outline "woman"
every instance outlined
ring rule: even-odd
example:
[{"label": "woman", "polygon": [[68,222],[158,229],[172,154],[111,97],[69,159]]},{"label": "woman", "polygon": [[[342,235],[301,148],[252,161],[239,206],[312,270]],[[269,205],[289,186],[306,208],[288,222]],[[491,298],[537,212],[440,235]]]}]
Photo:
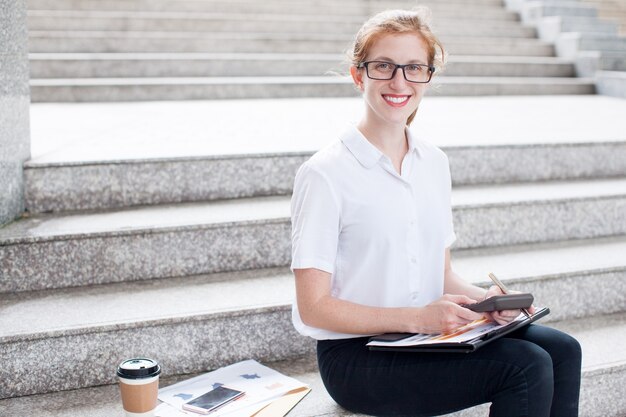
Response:
[{"label": "woman", "polygon": [[[443,55],[443,48],[422,18],[422,11],[387,11],[373,17],[358,32],[352,54],[350,72],[356,86],[363,93],[365,113],[361,121],[342,135],[341,140],[318,152],[297,171],[292,200],[292,269],[295,275],[297,299],[293,309],[293,322],[299,333],[316,338],[319,368],[325,387],[336,402],[350,411],[382,416],[427,416],[443,414],[491,401],[491,416],[576,417],[580,382],[580,346],[571,336],[534,324],[467,355],[399,353],[368,351],[367,336],[391,332],[432,333],[447,332],[482,316],[461,306],[502,292],[495,286],[487,291],[464,282],[450,267],[450,248],[455,239],[450,202],[451,182],[447,158],[438,148],[416,139],[408,129],[428,84]],[[510,322],[520,311],[494,312],[491,318],[499,323]]]}]

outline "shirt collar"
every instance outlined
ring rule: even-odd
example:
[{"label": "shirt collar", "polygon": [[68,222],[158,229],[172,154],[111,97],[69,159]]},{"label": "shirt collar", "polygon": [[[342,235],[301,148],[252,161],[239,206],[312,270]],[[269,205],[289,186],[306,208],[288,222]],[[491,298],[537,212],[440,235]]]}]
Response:
[{"label": "shirt collar", "polygon": [[407,152],[412,152],[416,154],[416,156],[420,157],[420,145],[419,141],[415,138],[414,134],[407,126],[406,131],[406,135],[407,135],[409,151]]},{"label": "shirt collar", "polygon": [[[341,140],[342,142],[360,163],[366,168],[371,168],[377,164],[385,155],[366,139],[356,126],[352,126],[342,135]],[[418,142],[414,137],[411,131],[407,127],[406,132],[408,141],[409,153],[414,153],[418,156],[420,155]]]},{"label": "shirt collar", "polygon": [[358,161],[366,168],[371,168],[377,164],[380,159],[385,155],[366,139],[356,126],[351,126],[343,135],[341,139],[343,143]]}]

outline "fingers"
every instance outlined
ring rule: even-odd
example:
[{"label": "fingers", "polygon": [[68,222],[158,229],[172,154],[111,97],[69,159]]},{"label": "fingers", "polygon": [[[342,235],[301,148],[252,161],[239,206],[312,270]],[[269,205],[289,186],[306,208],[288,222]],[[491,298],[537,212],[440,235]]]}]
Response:
[{"label": "fingers", "polygon": [[505,310],[501,311],[495,311],[491,313],[491,318],[499,324],[505,324],[509,323],[519,316],[521,310]]},{"label": "fingers", "polygon": [[455,310],[456,315],[461,318],[465,320],[470,321],[478,320],[484,317],[485,316],[481,313],[475,312],[466,308],[464,308],[460,306],[458,306]]},{"label": "fingers", "polygon": [[485,299],[496,295],[502,295],[504,294],[502,290],[497,286],[496,285],[492,285],[488,290],[485,296]]},{"label": "fingers", "polygon": [[472,304],[477,302],[473,299],[465,295],[449,294],[445,294],[442,298],[455,304],[454,314],[458,317],[464,320],[466,320],[459,325],[462,325],[475,320],[479,320],[485,316],[481,313],[478,313],[473,311],[466,308],[461,307],[460,304]]},{"label": "fingers", "polygon": [[512,310],[506,310],[498,311],[499,315],[504,318],[509,318],[513,319],[517,317],[518,317],[522,310],[516,309]]},{"label": "fingers", "polygon": [[476,300],[473,299],[465,295],[451,294],[446,294],[441,298],[443,298],[448,301],[450,301],[456,304],[469,304],[476,303]]}]

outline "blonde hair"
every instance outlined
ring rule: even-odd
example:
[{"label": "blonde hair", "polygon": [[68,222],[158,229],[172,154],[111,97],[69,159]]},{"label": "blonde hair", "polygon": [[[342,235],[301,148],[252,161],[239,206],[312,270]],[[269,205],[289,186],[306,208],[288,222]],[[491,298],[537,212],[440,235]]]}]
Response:
[{"label": "blonde hair", "polygon": [[[420,7],[412,10],[388,10],[377,14],[366,21],[357,33],[353,46],[348,53],[348,59],[353,66],[357,67],[364,61],[371,47],[381,36],[389,34],[416,33],[426,42],[428,49],[428,64],[435,67],[436,72],[442,71],[444,63],[444,49],[441,43],[431,30],[429,24],[430,10],[424,7]],[[407,118],[407,125],[411,124],[416,114],[417,109]]]}]

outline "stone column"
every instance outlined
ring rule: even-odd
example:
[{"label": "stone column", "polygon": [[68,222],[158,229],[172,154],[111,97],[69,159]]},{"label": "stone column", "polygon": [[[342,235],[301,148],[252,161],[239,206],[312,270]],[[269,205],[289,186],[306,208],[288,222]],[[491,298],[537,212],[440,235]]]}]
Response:
[{"label": "stone column", "polygon": [[29,112],[30,99],[29,84],[28,37],[26,14],[26,0],[0,0],[0,225],[11,221],[20,215],[24,210],[23,163],[30,157]]}]

